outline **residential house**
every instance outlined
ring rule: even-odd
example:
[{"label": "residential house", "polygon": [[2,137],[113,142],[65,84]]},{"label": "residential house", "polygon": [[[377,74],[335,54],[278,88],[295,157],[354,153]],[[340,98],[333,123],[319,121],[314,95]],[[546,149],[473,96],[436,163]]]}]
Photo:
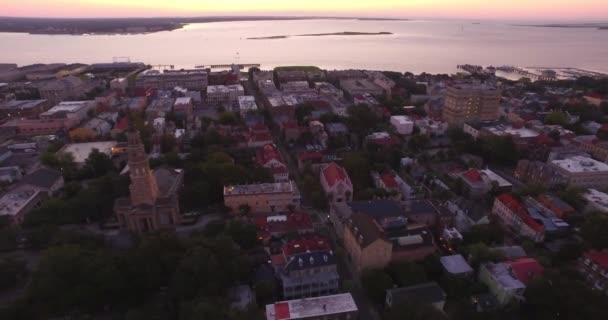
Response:
[{"label": "residential house", "polygon": [[536,242],[541,242],[544,240],[545,234],[543,223],[532,217],[527,209],[515,198],[511,195],[506,193],[496,197],[492,211],[492,214],[496,215],[501,221],[505,225],[518,234],[524,237],[529,238]]},{"label": "residential house", "polygon": [[411,200],[413,196],[413,188],[402,179],[399,175],[392,171],[389,171],[382,174],[376,172],[372,172],[372,178],[376,187],[384,190],[390,193],[394,193],[392,199],[400,201],[406,202]]},{"label": "residential house", "polygon": [[326,240],[318,237],[312,237],[293,240],[283,246],[282,254],[273,256],[273,263],[283,287],[283,298],[289,299],[320,296],[337,293],[339,290],[339,277],[337,269],[336,257],[329,247]]},{"label": "residential house", "polygon": [[605,249],[601,251],[595,250],[590,250],[584,253],[578,260],[577,268],[581,274],[585,277],[590,287],[603,293],[608,294],[608,250]]},{"label": "residential house", "polygon": [[442,265],[445,272],[451,275],[460,276],[469,276],[473,274],[474,270],[467,262],[461,254],[457,254],[455,255],[443,256],[440,258],[440,262]]},{"label": "residential house", "polygon": [[257,164],[261,166],[270,170],[274,178],[275,182],[287,182],[289,179],[289,173],[288,168],[283,158],[276,145],[272,144],[268,144],[260,148],[258,148],[256,152],[256,160]]}]

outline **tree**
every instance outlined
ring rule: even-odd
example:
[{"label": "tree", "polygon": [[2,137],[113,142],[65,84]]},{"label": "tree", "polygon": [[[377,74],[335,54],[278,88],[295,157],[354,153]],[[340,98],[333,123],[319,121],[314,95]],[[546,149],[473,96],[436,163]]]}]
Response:
[{"label": "tree", "polygon": [[608,225],[608,216],[602,213],[595,213],[589,215],[583,223],[581,227],[581,236],[593,247],[597,249],[608,248],[608,232],[606,232]]},{"label": "tree", "polygon": [[552,125],[557,125],[564,126],[568,124],[568,117],[564,112],[558,111],[553,111],[546,116],[544,120],[545,124]]},{"label": "tree", "polygon": [[366,292],[369,298],[373,301],[378,304],[383,304],[385,298],[386,290],[393,287],[393,280],[390,275],[385,272],[381,270],[371,270],[365,272],[361,277],[362,285]]},{"label": "tree", "polygon": [[233,220],[228,223],[225,230],[227,234],[232,239],[243,249],[250,249],[257,245],[258,241],[257,236],[257,231],[255,225],[241,222],[236,220]]},{"label": "tree", "polygon": [[234,125],[238,124],[239,121],[237,116],[235,113],[231,112],[224,112],[220,114],[219,119],[219,123],[225,125]]},{"label": "tree", "polygon": [[410,137],[408,141],[408,148],[414,152],[418,152],[427,147],[430,142],[430,140],[428,136],[423,134],[418,134]]},{"label": "tree", "polygon": [[314,112],[314,107],[310,105],[306,104],[297,107],[295,111],[295,115],[297,120],[300,125],[304,125],[308,122],[306,120],[312,113],[313,110]]},{"label": "tree", "polygon": [[386,312],[384,319],[389,320],[401,320],[405,319],[410,320],[446,320],[448,319],[446,315],[431,305],[427,304],[421,304],[407,303],[405,304],[400,304],[394,306]]},{"label": "tree", "polygon": [[464,251],[468,257],[469,262],[473,268],[477,269],[481,263],[488,262],[496,262],[504,260],[504,256],[500,252],[491,250],[483,243],[477,243],[464,248]]},{"label": "tree", "polygon": [[18,259],[14,257],[4,257],[0,262],[0,291],[12,288],[20,282],[28,273],[27,268],[25,261]]},{"label": "tree", "polygon": [[587,200],[583,197],[584,190],[574,187],[567,187],[567,188],[558,192],[558,197],[570,205],[577,210],[583,210],[587,204]]},{"label": "tree", "polygon": [[86,160],[84,166],[82,170],[84,176],[88,178],[95,177],[99,177],[105,175],[111,171],[115,171],[115,167],[113,162],[110,157],[106,154],[101,152],[97,149],[93,149]]},{"label": "tree", "polygon": [[468,231],[463,234],[463,244],[466,245],[477,243],[483,243],[487,245],[493,245],[502,243],[504,238],[504,232],[500,225],[492,223],[491,224],[473,225]]},{"label": "tree", "polygon": [[47,318],[51,315],[61,314],[69,310],[100,311],[104,306],[119,305],[124,294],[127,281],[122,276],[110,255],[102,251],[87,250],[75,245],[70,245],[50,249],[44,254],[28,288],[26,295],[32,302],[40,318]]}]

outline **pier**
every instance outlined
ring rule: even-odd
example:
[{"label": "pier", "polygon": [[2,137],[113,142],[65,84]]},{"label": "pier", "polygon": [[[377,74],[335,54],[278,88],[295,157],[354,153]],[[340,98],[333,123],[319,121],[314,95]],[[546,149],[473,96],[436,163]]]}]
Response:
[{"label": "pier", "polygon": [[[203,69],[207,68],[212,69],[222,69],[231,68],[233,64],[217,64],[213,65],[196,65],[195,68],[199,69]],[[262,64],[234,64],[236,65],[241,69],[246,69],[255,67],[259,68]]]}]

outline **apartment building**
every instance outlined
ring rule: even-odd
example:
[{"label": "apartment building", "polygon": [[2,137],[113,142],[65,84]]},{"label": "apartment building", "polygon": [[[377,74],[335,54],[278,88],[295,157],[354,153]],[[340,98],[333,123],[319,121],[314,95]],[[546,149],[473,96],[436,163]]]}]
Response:
[{"label": "apartment building", "polygon": [[549,162],[549,165],[552,166],[559,175],[564,176],[567,184],[574,186],[584,188],[591,188],[602,189],[608,187],[608,164],[600,162],[588,157],[580,156],[576,156],[561,160],[554,160]]},{"label": "apartment building", "polygon": [[301,203],[301,195],[294,181],[282,182],[244,185],[224,186],[224,205],[229,208],[233,214],[237,214],[242,206],[248,206],[253,213],[262,213],[285,212],[290,211],[290,209],[299,210]]},{"label": "apartment building", "polygon": [[60,102],[69,98],[80,98],[85,94],[84,82],[80,79],[76,77],[72,76],[68,76],[60,79],[53,80],[42,85],[38,88],[41,98],[47,100],[50,104],[54,104]]},{"label": "apartment building", "polygon": [[498,119],[501,96],[501,91],[494,86],[478,84],[455,84],[447,88],[445,95],[445,100],[442,112],[443,120],[447,122],[450,126],[462,126],[465,122],[474,121],[489,121]]},{"label": "apartment building", "polygon": [[518,234],[524,237],[532,239],[533,241],[540,242],[544,241],[544,228],[542,223],[531,217],[526,209],[521,202],[509,194],[506,193],[496,197],[492,210],[492,214],[496,215],[501,221],[505,225]]},{"label": "apartment building", "polygon": [[204,70],[167,70],[163,72],[156,70],[148,70],[139,74],[136,79],[136,87],[146,89],[150,88],[162,90],[171,90],[176,87],[180,87],[194,91],[204,91],[208,85],[208,73]]},{"label": "apartment building", "polygon": [[319,296],[338,293],[339,287],[339,276],[337,270],[337,264],[335,255],[329,246],[327,240],[319,237],[311,237],[309,238],[301,238],[293,240],[283,245],[282,252],[280,255],[275,255],[272,260],[283,288],[283,298],[290,299]]},{"label": "apartment building", "polygon": [[239,84],[240,85],[230,85],[226,86],[222,85],[207,86],[207,102],[209,106],[218,107],[222,106],[232,108],[233,106],[238,104],[240,96],[244,96],[244,90],[243,86]]}]

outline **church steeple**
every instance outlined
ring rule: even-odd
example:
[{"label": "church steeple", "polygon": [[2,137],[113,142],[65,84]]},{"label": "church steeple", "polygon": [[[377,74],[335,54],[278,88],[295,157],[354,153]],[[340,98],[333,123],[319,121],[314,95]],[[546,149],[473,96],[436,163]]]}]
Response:
[{"label": "church steeple", "polygon": [[136,206],[142,204],[154,205],[159,194],[159,192],[155,177],[153,175],[150,169],[148,159],[138,131],[134,130],[130,130],[127,134],[128,144],[127,148],[129,169],[131,182],[130,187],[130,191],[131,205]]}]

